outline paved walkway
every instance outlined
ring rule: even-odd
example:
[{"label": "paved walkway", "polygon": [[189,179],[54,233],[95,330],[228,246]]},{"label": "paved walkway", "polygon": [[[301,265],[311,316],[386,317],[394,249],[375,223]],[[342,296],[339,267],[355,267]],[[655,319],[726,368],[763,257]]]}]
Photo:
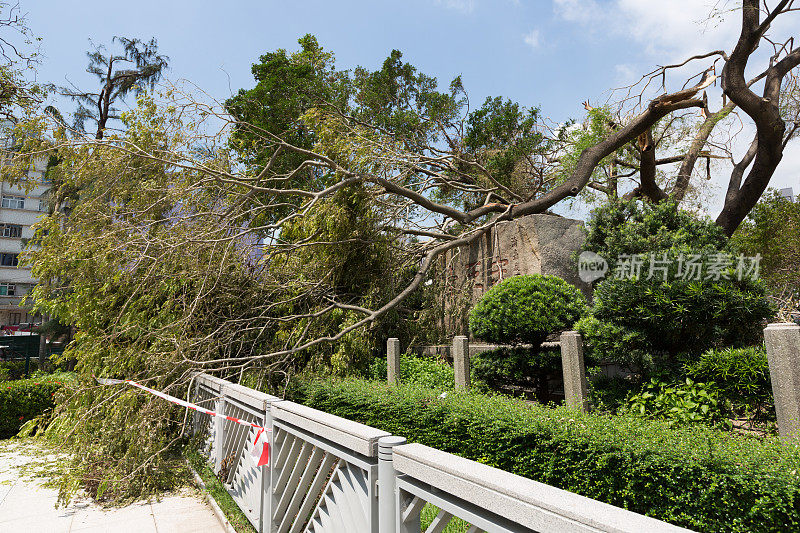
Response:
[{"label": "paved walkway", "polygon": [[106,510],[86,499],[76,499],[66,507],[55,508],[58,490],[42,486],[44,479],[33,477],[32,472],[47,462],[57,459],[54,455],[44,456],[40,448],[28,441],[0,441],[0,533],[65,533],[74,532],[97,533],[103,532],[124,533],[132,532],[141,533],[216,533],[225,531],[213,512],[200,493],[193,489],[185,489],[181,493],[163,497],[161,501],[141,502],[124,507]]}]

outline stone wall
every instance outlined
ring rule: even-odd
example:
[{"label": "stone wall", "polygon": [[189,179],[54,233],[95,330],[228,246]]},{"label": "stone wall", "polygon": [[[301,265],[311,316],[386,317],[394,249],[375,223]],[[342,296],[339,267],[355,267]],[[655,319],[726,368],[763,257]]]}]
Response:
[{"label": "stone wall", "polygon": [[474,303],[490,288],[504,279],[517,275],[542,274],[559,276],[580,289],[588,297],[591,293],[591,287],[580,280],[573,255],[579,250],[585,241],[585,229],[582,221],[546,214],[535,214],[511,221],[499,223],[494,230],[470,244],[453,250],[444,257],[443,321],[442,325],[444,336],[467,334],[467,313]]}]

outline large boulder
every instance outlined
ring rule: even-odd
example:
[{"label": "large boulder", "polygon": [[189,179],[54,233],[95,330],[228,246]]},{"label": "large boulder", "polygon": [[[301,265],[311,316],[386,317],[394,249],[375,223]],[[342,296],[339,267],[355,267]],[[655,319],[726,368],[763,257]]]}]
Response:
[{"label": "large boulder", "polygon": [[515,275],[544,274],[558,276],[579,288],[588,298],[591,294],[591,286],[579,279],[575,255],[585,243],[586,232],[582,221],[548,214],[534,214],[511,221],[501,222],[491,231],[467,245],[452,250],[444,258],[443,327],[445,335],[466,334],[466,316],[469,310],[486,291],[499,281]]}]

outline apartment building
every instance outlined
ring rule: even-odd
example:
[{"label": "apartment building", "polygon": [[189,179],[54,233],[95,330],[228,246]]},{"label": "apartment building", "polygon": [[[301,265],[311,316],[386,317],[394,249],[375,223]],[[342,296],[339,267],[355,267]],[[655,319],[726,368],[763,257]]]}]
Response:
[{"label": "apartment building", "polygon": [[[795,201],[795,198],[793,188],[784,188],[779,190],[779,195],[793,202]],[[800,201],[800,195],[798,195],[798,201]]]},{"label": "apartment building", "polygon": [[32,277],[30,267],[19,266],[19,257],[28,239],[33,237],[32,225],[36,223],[46,210],[46,203],[43,197],[49,187],[45,180],[46,161],[39,161],[28,172],[29,186],[0,182],[0,328],[4,329],[8,326],[17,326],[22,323],[40,322],[40,318],[33,316],[29,305],[25,306],[21,305],[22,299],[32,288],[37,281]]}]

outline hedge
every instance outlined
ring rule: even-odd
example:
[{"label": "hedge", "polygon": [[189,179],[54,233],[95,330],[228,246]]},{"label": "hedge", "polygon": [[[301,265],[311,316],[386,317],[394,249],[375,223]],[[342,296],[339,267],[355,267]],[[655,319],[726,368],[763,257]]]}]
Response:
[{"label": "hedge", "polygon": [[[0,381],[7,381],[22,379],[25,373],[25,361],[2,361],[0,364]],[[29,367],[29,372],[35,372],[38,368],[38,362],[31,359]]]},{"label": "hedge", "polygon": [[453,392],[442,398],[430,390],[412,386],[390,387],[381,383],[356,380],[305,383],[292,392],[292,398],[314,408],[375,427],[424,444],[627,509],[698,531],[747,532],[800,530],[800,447],[781,444],[777,439],[746,437],[705,427],[669,428],[665,423],[628,416],[585,415],[562,407],[552,408],[505,398]]},{"label": "hedge", "polygon": [[41,379],[27,379],[14,381],[0,382],[0,439],[10,437],[16,434],[24,423],[40,415],[45,411],[52,408],[54,404],[53,398],[56,392],[62,385],[58,382]]}]

